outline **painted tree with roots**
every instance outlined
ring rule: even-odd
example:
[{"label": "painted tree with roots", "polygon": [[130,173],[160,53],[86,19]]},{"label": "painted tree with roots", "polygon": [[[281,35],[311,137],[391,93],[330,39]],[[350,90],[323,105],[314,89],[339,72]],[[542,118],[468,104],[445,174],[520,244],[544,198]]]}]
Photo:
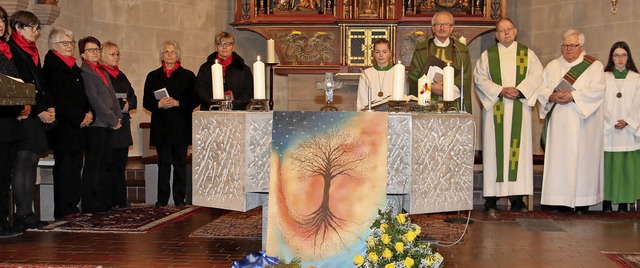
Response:
[{"label": "painted tree with roots", "polygon": [[319,207],[311,213],[303,216],[296,220],[299,226],[303,227],[306,231],[307,238],[314,236],[314,245],[317,245],[318,238],[321,238],[320,244],[324,243],[326,236],[329,231],[334,231],[340,238],[341,223],[346,221],[332,213],[329,203],[330,199],[330,191],[332,180],[338,177],[344,177],[351,178],[360,176],[359,163],[366,159],[368,154],[361,149],[361,144],[355,136],[335,130],[329,131],[309,139],[298,145],[291,157],[294,169],[298,172],[300,180],[309,180],[319,176],[323,179],[323,190],[322,201]]}]

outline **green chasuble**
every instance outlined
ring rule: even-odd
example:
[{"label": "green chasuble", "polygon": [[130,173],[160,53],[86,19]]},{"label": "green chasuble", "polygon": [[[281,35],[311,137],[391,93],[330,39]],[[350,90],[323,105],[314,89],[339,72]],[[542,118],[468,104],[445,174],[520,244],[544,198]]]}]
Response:
[{"label": "green chasuble", "polygon": [[[521,136],[523,105],[519,99],[515,99],[513,103],[512,121],[510,141],[508,181],[517,181],[519,155]],[[504,98],[501,95],[493,107],[496,151],[497,174],[496,179],[497,182],[504,182],[503,166],[504,162]],[[528,65],[528,49],[525,45],[518,43],[516,54],[516,86],[519,85],[526,76]],[[498,85],[502,85],[500,65],[500,58],[497,44],[491,47],[487,50],[488,56],[489,70],[492,81]]]}]

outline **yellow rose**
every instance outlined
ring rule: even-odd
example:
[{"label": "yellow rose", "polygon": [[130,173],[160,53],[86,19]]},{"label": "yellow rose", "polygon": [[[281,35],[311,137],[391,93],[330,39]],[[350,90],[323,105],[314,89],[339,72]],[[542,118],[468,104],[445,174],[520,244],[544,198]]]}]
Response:
[{"label": "yellow rose", "polygon": [[428,256],[426,261],[428,266],[432,266],[434,264],[434,260],[433,255],[430,255]]},{"label": "yellow rose", "polygon": [[385,233],[387,228],[388,228],[388,224],[384,223],[380,225],[380,229],[381,233]]},{"label": "yellow rose", "polygon": [[409,231],[404,235],[403,234],[403,238],[407,241],[410,242],[414,240],[417,236],[417,234],[415,232]]},{"label": "yellow rose", "polygon": [[366,239],[367,244],[367,248],[373,248],[375,245],[375,241],[373,237],[370,237]]},{"label": "yellow rose", "polygon": [[391,259],[389,258],[393,257],[393,255],[391,251],[387,248],[385,248],[382,255],[384,258]]},{"label": "yellow rose", "polygon": [[439,260],[443,258],[438,251],[437,253],[436,251],[435,256],[436,260]]},{"label": "yellow rose", "polygon": [[354,258],[354,264],[359,267],[363,265],[365,260],[363,256],[359,254],[357,254]]},{"label": "yellow rose", "polygon": [[370,252],[367,257],[373,262],[377,262],[379,258],[378,257],[376,253],[374,252]]},{"label": "yellow rose", "polygon": [[381,239],[383,243],[383,244],[387,244],[390,243],[391,239],[389,235],[387,234],[383,234],[381,238]]},{"label": "yellow rose", "polygon": [[400,253],[404,251],[404,243],[400,242],[397,242],[395,245],[396,252]]},{"label": "yellow rose", "polygon": [[411,267],[414,265],[414,260],[412,258],[408,257],[404,260],[404,264],[405,266],[410,268]]},{"label": "yellow rose", "polygon": [[406,214],[398,214],[396,217],[397,221],[401,224],[404,224],[406,221]]},{"label": "yellow rose", "polygon": [[414,224],[414,233],[415,231],[416,235],[419,235],[421,232],[421,227],[418,225]]},{"label": "yellow rose", "polygon": [[385,268],[395,268],[395,264],[391,263],[386,265],[385,264]]},{"label": "yellow rose", "polygon": [[424,35],[424,32],[422,31],[416,31],[415,34],[418,35]]}]

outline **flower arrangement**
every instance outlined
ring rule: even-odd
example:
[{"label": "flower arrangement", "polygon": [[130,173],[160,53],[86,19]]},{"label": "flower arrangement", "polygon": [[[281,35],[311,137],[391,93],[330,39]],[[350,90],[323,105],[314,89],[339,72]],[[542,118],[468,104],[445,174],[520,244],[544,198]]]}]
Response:
[{"label": "flower arrangement", "polygon": [[411,224],[408,214],[403,214],[393,215],[391,208],[383,210],[379,210],[376,218],[371,227],[370,236],[366,239],[367,245],[366,257],[359,254],[354,257],[354,262],[357,267],[374,268],[405,268],[403,267],[433,268],[442,267],[444,259],[439,253],[431,249],[430,244],[419,241],[418,238],[421,232],[421,227],[415,224]]}]

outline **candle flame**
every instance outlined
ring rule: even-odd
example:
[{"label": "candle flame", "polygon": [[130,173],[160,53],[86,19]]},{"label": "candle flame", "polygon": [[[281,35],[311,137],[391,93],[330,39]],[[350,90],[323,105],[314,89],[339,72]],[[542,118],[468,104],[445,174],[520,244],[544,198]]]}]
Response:
[{"label": "candle flame", "polygon": [[218,59],[216,59],[215,62],[215,64],[218,64]]},{"label": "candle flame", "polygon": [[260,61],[260,56],[258,54],[257,58],[257,61]]}]

